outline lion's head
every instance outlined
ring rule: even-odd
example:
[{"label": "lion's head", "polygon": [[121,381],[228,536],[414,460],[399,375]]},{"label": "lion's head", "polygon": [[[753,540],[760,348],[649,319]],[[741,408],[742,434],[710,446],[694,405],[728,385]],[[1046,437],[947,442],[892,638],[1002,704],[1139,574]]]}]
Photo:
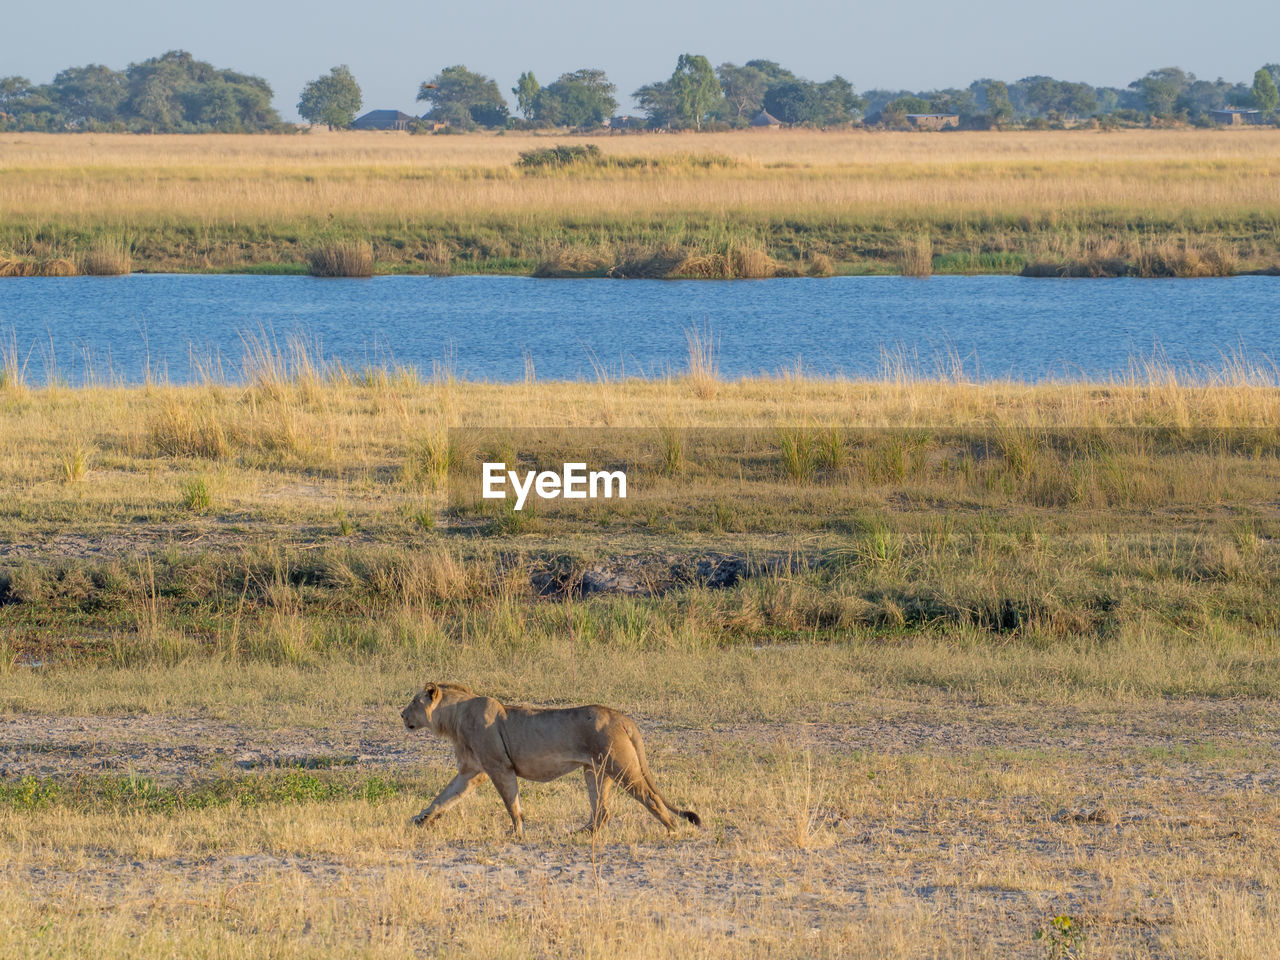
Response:
[{"label": "lion's head", "polygon": [[429,726],[432,712],[441,699],[441,690],[436,684],[427,684],[425,688],[416,694],[402,712],[402,719],[407,729],[413,730]]},{"label": "lion's head", "polygon": [[432,714],[446,693],[450,694],[452,699],[473,696],[472,692],[467,688],[458,684],[448,683],[427,683],[422,691],[416,694],[401,714],[406,728],[413,730],[430,726]]}]

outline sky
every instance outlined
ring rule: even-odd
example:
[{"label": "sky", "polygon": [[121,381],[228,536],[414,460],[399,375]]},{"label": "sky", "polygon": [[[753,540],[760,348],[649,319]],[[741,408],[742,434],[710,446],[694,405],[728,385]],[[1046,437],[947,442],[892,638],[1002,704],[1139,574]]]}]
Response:
[{"label": "sky", "polygon": [[275,91],[275,104],[286,119],[297,119],[296,104],[302,85],[337,64],[348,64],[363,89],[365,109],[388,108],[414,113],[417,86],[447,65],[460,64],[493,77],[507,93],[523,70],[532,70],[544,85],[565,72],[589,66],[604,69],[617,86],[623,111],[632,105],[629,94],[642,84],[669,76],[680,53],[702,53],[714,64],[769,58],[812,80],[841,74],[860,90],[879,88],[920,90],[965,85],[983,76],[1011,81],[1036,73],[1099,85],[1124,86],[1150,69],[1178,65],[1202,78],[1250,81],[1261,64],[1280,61],[1280,3],[1258,0],[1215,6],[1189,0],[1080,0],[1074,4],[1011,0],[917,0],[911,5],[813,0],[657,0],[631,5],[571,0],[482,0],[470,3],[314,0],[290,2],[235,0],[196,4],[175,0],[66,0],[43,4],[9,1],[0,18],[0,76],[18,74],[42,84],[66,66],[102,63],[117,69],[172,49],[184,49],[216,65],[266,77]]}]

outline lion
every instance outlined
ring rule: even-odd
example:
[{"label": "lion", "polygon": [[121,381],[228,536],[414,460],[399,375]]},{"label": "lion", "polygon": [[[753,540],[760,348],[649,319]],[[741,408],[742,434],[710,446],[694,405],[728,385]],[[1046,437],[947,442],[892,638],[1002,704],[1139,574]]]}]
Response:
[{"label": "lion", "polygon": [[694,811],[672,808],[657,791],[649,771],[641,735],[634,722],[622,712],[598,704],[562,709],[503,704],[455,683],[428,683],[400,714],[408,730],[425,729],[454,742],[459,772],[427,807],[412,818],[415,825],[427,824],[442,815],[487,776],[498,791],[511,818],[513,835],[524,836],[517,777],[545,783],[582,767],[590,805],[590,818],[583,829],[595,834],[609,818],[608,801],[614,783],[619,784],[671,832],[675,832],[677,815],[699,828],[702,820]]}]

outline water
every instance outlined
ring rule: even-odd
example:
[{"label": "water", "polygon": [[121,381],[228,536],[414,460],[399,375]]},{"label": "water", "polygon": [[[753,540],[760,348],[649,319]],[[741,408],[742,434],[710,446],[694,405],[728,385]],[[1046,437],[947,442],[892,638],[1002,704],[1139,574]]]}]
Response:
[{"label": "water", "polygon": [[1107,378],[1124,374],[1133,358],[1160,355],[1176,368],[1218,368],[1231,353],[1280,359],[1280,281],[1273,278],[1056,280],[1009,277],[876,277],[716,282],[549,280],[509,277],[389,277],[361,280],[245,276],[137,275],[120,278],[36,278],[0,280],[0,355],[15,350],[29,382],[141,381],[148,375],[181,383],[216,368],[229,380],[240,378],[246,338],[266,336],[283,346],[298,334],[330,360],[356,370],[368,364],[414,366],[427,375],[441,365],[463,379],[521,380],[530,361],[539,380],[675,373],[687,366],[686,329],[709,329],[718,343],[720,375],[734,377],[801,368],[812,375],[876,376],[884,369],[884,352],[905,357],[923,373],[962,363],[968,376],[986,379]]}]

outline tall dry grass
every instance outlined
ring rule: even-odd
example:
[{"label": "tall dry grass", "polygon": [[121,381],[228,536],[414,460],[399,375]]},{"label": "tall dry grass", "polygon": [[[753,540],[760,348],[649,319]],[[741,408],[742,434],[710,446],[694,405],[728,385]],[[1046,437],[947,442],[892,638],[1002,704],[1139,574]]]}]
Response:
[{"label": "tall dry grass", "polygon": [[93,276],[114,276],[128,274],[132,268],[132,257],[128,244],[121,238],[105,238],[101,237],[94,240],[89,247],[79,256],[79,271],[83,274]]},{"label": "tall dry grass", "polygon": [[632,216],[672,210],[739,211],[774,214],[886,216],[1067,214],[1082,209],[1181,216],[1195,210],[1209,216],[1273,213],[1280,207],[1269,181],[1278,174],[1280,131],[1260,129],[1239,137],[1213,131],[1160,131],[955,134],[944,138],[892,133],[790,131],[771,138],[742,134],[596,138],[606,157],[725,155],[734,165],[708,167],[692,162],[665,165],[660,176],[624,165],[592,171],[591,176],[521,177],[513,165],[521,152],[547,143],[536,135],[416,138],[343,135],[288,138],[213,136],[185,140],[178,137],[0,135],[8,162],[0,176],[9,224],[54,216],[71,224],[149,224],[160,218],[192,218],[205,222],[261,223],[300,220],[325,221],[331,214],[356,223],[402,222],[408,210],[467,220],[506,214]]},{"label": "tall dry grass", "polygon": [[688,378],[694,389],[696,395],[703,399],[711,399],[715,397],[720,383],[719,360],[719,339],[707,325],[701,328],[694,327],[686,328],[685,333],[688,351]]},{"label": "tall dry grass", "polygon": [[40,258],[7,257],[0,253],[0,277],[62,277],[75,276],[77,272],[75,260],[59,256]]},{"label": "tall dry grass", "polygon": [[925,234],[903,239],[898,254],[898,263],[900,271],[904,276],[923,278],[929,277],[933,270],[933,246],[931,238]]},{"label": "tall dry grass", "polygon": [[367,241],[330,241],[312,249],[306,254],[311,275],[321,277],[372,277],[374,270],[374,256],[372,244]]},{"label": "tall dry grass", "polygon": [[1131,236],[1123,238],[1070,235],[1053,237],[1039,242],[1030,252],[1031,261],[1022,270],[1023,276],[1046,277],[1214,277],[1233,276],[1241,264],[1236,252],[1222,240],[1199,240],[1187,237],[1176,239],[1151,240]]}]

